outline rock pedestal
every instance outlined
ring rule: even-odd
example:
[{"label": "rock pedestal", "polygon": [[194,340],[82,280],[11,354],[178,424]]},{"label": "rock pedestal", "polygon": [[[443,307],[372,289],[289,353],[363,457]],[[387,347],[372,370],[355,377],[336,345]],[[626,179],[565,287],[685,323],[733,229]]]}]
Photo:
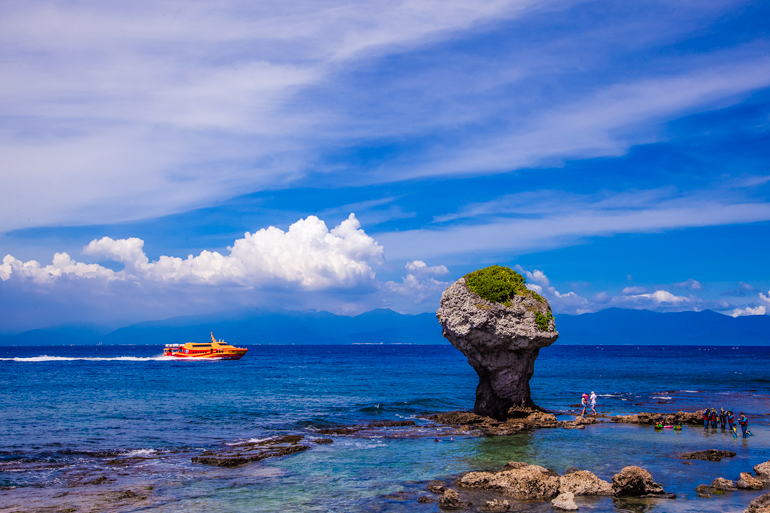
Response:
[{"label": "rock pedestal", "polygon": [[465,278],[461,278],[443,292],[437,316],[443,328],[443,334],[453,346],[464,354],[479,376],[474,413],[503,420],[516,415],[516,410],[530,410],[537,407],[531,399],[529,382],[534,372],[534,364],[540,349],[554,343],[559,337],[547,301],[539,296],[526,294],[513,296],[507,305],[485,300],[468,288]]}]

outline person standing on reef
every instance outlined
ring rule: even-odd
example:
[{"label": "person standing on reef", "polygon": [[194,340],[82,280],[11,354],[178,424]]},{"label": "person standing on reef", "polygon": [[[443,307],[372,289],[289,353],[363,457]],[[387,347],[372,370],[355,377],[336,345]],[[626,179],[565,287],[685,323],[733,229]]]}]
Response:
[{"label": "person standing on reef", "polygon": [[592,391],[590,397],[590,403],[593,415],[597,414],[595,407],[596,407],[596,402],[597,396],[594,391]]},{"label": "person standing on reef", "polygon": [[711,422],[711,426],[712,428],[716,428],[717,426],[717,422],[718,416],[716,411],[713,407],[711,410],[710,418]]},{"label": "person standing on reef", "polygon": [[729,427],[730,431],[733,432],[735,431],[734,422],[734,415],[732,411],[728,409],[726,417]]},{"label": "person standing on reef", "polygon": [[740,425],[742,430],[743,438],[747,438],[748,420],[745,416],[744,413],[740,413],[739,422]]},{"label": "person standing on reef", "polygon": [[585,417],[587,407],[588,405],[588,398],[587,394],[584,393],[581,398],[582,410],[581,416]]},{"label": "person standing on reef", "polygon": [[702,417],[704,424],[704,428],[708,428],[709,426],[709,421],[710,415],[709,410],[710,409],[706,408],[703,411]]},{"label": "person standing on reef", "polygon": [[722,430],[725,430],[726,426],[726,419],[727,415],[724,409],[725,408],[720,408],[719,418],[720,426]]}]

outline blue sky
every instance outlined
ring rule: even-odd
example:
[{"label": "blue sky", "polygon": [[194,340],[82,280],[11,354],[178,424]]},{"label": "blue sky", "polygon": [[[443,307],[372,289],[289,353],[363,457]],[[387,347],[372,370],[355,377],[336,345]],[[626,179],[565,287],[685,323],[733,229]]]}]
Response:
[{"label": "blue sky", "polygon": [[598,1],[380,2],[135,2],[128,6],[87,1],[70,3],[4,3],[0,31],[0,157],[0,255],[7,255],[0,267],[1,332],[11,332],[68,322],[124,323],[236,307],[314,308],[353,315],[380,306],[411,313],[436,310],[441,290],[468,271],[494,263],[517,266],[560,313],[583,313],[614,306],[664,311],[713,309],[732,315],[766,314],[770,303],[770,236],[770,2],[638,2],[631,4]]}]

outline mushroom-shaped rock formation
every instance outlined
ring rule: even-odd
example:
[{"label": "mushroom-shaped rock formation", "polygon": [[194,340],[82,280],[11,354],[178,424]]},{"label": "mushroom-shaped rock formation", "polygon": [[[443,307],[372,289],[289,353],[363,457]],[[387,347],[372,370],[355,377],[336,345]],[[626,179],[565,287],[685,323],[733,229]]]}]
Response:
[{"label": "mushroom-shaped rock formation", "polygon": [[461,278],[443,292],[437,316],[443,328],[443,334],[453,346],[464,354],[479,376],[474,413],[502,420],[508,418],[510,408],[527,411],[537,407],[531,399],[529,382],[534,372],[534,364],[540,349],[554,343],[558,337],[550,306],[547,301],[534,291],[527,289],[523,276],[508,268],[500,266],[492,266],[471,273]]}]

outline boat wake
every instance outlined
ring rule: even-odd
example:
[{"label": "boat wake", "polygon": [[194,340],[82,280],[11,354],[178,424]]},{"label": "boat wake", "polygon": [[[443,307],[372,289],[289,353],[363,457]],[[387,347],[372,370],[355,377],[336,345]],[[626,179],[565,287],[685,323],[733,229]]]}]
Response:
[{"label": "boat wake", "polygon": [[71,361],[134,361],[138,362],[155,361],[170,361],[175,360],[175,358],[162,356],[150,357],[132,357],[128,356],[116,357],[65,357],[41,355],[42,356],[29,357],[0,358],[0,361],[31,362]]}]

